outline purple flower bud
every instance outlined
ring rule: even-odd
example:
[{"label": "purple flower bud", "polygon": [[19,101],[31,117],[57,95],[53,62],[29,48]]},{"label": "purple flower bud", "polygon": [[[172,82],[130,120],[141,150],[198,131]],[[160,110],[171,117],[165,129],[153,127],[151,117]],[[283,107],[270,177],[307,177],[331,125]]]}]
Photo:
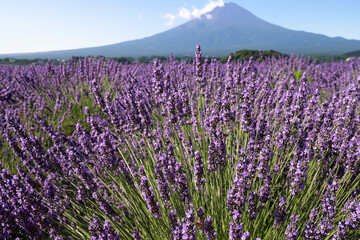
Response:
[{"label": "purple flower bud", "polygon": [[279,203],[278,208],[276,209],[274,214],[275,216],[274,228],[281,228],[286,219],[286,214],[287,212],[286,207],[287,203],[285,197],[281,197]]},{"label": "purple flower bud", "polygon": [[194,171],[196,188],[199,192],[200,191],[204,188],[202,187],[205,183],[204,172],[204,165],[202,161],[201,160],[201,155],[199,151],[196,151],[195,154],[195,158]]},{"label": "purple flower bud", "polygon": [[285,232],[285,234],[288,236],[284,239],[289,240],[295,240],[298,238],[296,238],[299,233],[298,226],[297,228],[296,224],[299,220],[298,216],[293,214],[292,215],[290,219],[290,223],[289,223]]},{"label": "purple flower bud", "polygon": [[140,232],[136,229],[138,228],[134,228],[133,231],[132,235],[134,239],[135,240],[141,240],[142,239],[140,235]]},{"label": "purple flower bud", "polygon": [[155,218],[160,218],[161,216],[160,206],[158,202],[156,202],[154,194],[152,189],[149,185],[149,182],[146,176],[144,175],[142,176],[141,177],[141,183],[140,183],[142,194],[148,206],[149,211],[153,214]]}]

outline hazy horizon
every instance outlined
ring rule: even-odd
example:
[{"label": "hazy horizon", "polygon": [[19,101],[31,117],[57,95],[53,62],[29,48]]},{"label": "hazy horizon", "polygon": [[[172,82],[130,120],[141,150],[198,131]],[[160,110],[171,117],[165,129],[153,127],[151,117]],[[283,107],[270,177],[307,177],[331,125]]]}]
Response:
[{"label": "hazy horizon", "polygon": [[285,1],[281,0],[269,1],[262,0],[256,1],[239,0],[227,1],[213,1],[201,0],[189,2],[184,0],[178,1],[136,1],[130,2],[110,0],[105,0],[100,2],[80,0],[75,1],[65,0],[48,1],[40,0],[31,1],[19,0],[10,1],[0,0],[3,6],[0,10],[1,18],[0,29],[2,33],[0,40],[0,54],[37,52],[73,49],[100,46],[147,37],[170,29],[228,2],[233,2],[246,9],[268,22],[293,30],[300,30],[322,34],[332,37],[339,36],[348,39],[355,39],[360,40],[360,15],[355,13],[360,7],[360,1],[352,0],[337,1],[333,0],[329,1],[320,0],[316,1]]}]

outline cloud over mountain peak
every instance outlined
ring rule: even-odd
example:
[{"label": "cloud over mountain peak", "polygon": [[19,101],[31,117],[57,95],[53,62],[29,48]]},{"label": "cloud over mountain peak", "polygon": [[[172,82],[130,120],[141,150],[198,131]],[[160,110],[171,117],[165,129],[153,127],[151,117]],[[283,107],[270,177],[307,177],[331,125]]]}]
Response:
[{"label": "cloud over mountain peak", "polygon": [[192,10],[187,9],[189,8],[184,7],[180,8],[176,14],[168,13],[164,14],[162,17],[168,21],[163,24],[170,26],[174,24],[177,19],[186,19],[188,20],[196,18],[200,18],[204,15],[206,19],[210,19],[213,17],[208,13],[210,12],[217,7],[221,7],[225,5],[224,4],[223,0],[218,0],[216,1],[211,1],[202,8],[200,9],[193,7],[192,6]]}]

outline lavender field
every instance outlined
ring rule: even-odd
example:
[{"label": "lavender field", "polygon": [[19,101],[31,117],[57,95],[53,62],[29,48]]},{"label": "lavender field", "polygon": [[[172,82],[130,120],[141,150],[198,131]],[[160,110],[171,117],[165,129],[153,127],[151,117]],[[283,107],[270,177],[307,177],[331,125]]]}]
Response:
[{"label": "lavender field", "polygon": [[225,65],[214,59],[203,59],[198,45],[193,64],[176,62],[172,57],[163,62],[122,64],[106,59],[87,58],[58,65],[49,64],[21,67],[0,65],[0,239],[235,239],[360,239],[360,114],[360,58],[348,62],[316,63],[301,57],[267,58],[260,62],[252,60],[237,62],[229,60]]}]

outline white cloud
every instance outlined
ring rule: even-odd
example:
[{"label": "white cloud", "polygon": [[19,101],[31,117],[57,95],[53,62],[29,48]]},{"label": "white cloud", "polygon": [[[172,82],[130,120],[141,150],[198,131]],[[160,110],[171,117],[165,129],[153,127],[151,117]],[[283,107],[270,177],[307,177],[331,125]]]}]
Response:
[{"label": "white cloud", "polygon": [[224,4],[223,0],[218,0],[216,1],[211,1],[202,8],[200,9],[193,7],[192,11],[185,7],[178,9],[178,13],[176,14],[166,13],[168,14],[163,15],[163,18],[167,19],[168,21],[164,24],[169,26],[173,25],[177,18],[185,19],[200,18],[204,15],[206,19],[210,19],[213,17],[207,13],[211,11],[215,8],[224,6]]},{"label": "white cloud", "polygon": [[192,14],[187,8],[183,7],[179,9],[178,13],[178,17],[186,19],[190,19],[192,16]]},{"label": "white cloud", "polygon": [[212,19],[212,15],[208,13],[205,14],[206,19]]},{"label": "white cloud", "polygon": [[172,26],[173,25],[175,20],[176,20],[176,16],[172,14],[168,13],[164,15],[163,14],[163,18],[167,19],[168,21],[165,23],[164,24],[168,26]]},{"label": "white cloud", "polygon": [[202,15],[211,11],[215,8],[224,6],[224,4],[223,0],[220,0],[216,1],[212,1],[205,5],[202,9],[198,9],[194,8],[192,12],[192,16],[196,18],[198,18]]}]

